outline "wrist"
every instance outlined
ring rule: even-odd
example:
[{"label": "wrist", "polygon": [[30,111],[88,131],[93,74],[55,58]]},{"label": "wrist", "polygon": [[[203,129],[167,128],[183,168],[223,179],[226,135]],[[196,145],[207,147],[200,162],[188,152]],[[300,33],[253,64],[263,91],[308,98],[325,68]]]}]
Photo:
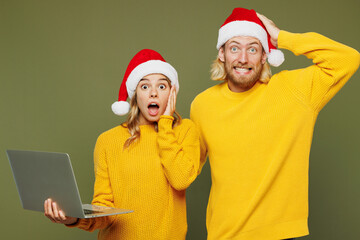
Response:
[{"label": "wrist", "polygon": [[69,221],[71,222],[65,224],[65,225],[70,226],[76,225],[79,221],[79,218],[75,218],[75,219],[72,220],[74,221]]},{"label": "wrist", "polygon": [[169,115],[164,115],[166,114],[160,116],[159,121],[162,120],[167,120],[172,122],[174,119],[174,117]]},{"label": "wrist", "polygon": [[275,42],[271,43],[276,47],[278,47],[278,39],[280,31],[280,29],[276,29],[274,32],[274,37],[273,41]]},{"label": "wrist", "polygon": [[162,129],[172,128],[173,123],[174,119],[174,117],[166,115],[161,115],[158,122],[158,126],[159,130]]}]

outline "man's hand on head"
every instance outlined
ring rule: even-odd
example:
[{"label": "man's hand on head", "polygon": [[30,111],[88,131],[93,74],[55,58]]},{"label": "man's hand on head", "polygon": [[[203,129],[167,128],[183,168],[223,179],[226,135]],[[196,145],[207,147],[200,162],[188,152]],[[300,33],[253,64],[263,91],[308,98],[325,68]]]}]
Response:
[{"label": "man's hand on head", "polygon": [[270,40],[272,44],[273,44],[276,48],[278,44],[277,43],[278,37],[280,30],[274,23],[274,22],[269,19],[263,15],[259,13],[257,13],[257,15],[264,25],[269,34],[271,38]]}]

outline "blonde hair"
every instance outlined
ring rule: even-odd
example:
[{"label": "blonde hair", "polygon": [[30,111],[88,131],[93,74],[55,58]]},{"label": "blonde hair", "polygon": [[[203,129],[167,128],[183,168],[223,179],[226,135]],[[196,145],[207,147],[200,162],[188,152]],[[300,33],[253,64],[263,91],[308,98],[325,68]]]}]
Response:
[{"label": "blonde hair", "polygon": [[[125,142],[123,148],[125,149],[127,148],[140,137],[140,126],[139,122],[140,110],[137,103],[137,95],[136,90],[133,96],[130,101],[130,109],[126,122],[122,123],[121,126],[128,129],[129,134],[130,132],[130,136]],[[179,124],[181,124],[180,123],[182,119],[180,115],[175,111],[173,115],[174,119],[173,123],[173,127]],[[153,122],[154,126],[156,131],[157,131],[157,122]],[[166,77],[167,80],[170,86],[171,86],[170,80]]]},{"label": "blonde hair", "polygon": [[[227,75],[224,64],[219,58],[218,56],[213,62],[211,66],[211,70],[210,71],[212,80],[226,80],[227,76]],[[263,66],[263,68],[260,75],[259,81],[264,82],[262,83],[267,83],[270,79],[272,75],[270,67],[268,63],[266,61]]]}]

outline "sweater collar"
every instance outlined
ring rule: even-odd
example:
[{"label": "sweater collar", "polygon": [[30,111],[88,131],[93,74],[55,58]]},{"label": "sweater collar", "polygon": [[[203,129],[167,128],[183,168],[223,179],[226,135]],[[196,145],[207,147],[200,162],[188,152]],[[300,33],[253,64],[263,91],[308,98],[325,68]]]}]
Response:
[{"label": "sweater collar", "polygon": [[220,85],[221,91],[221,92],[225,97],[235,99],[241,99],[246,97],[253,93],[255,90],[259,88],[262,84],[260,81],[257,81],[254,86],[250,89],[246,91],[242,92],[234,92],[230,90],[226,81]]}]

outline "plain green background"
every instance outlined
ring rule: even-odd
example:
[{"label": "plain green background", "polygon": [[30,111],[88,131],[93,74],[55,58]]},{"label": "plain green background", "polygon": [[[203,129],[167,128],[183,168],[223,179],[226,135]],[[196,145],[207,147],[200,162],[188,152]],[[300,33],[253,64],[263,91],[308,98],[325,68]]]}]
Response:
[{"label": "plain green background", "polygon": [[[91,202],[94,180],[92,154],[97,135],[125,120],[112,114],[110,106],[116,100],[119,87],[127,65],[133,55],[141,49],[150,48],[157,50],[177,69],[180,79],[180,89],[177,108],[183,117],[188,117],[191,102],[196,95],[215,83],[209,79],[209,67],[217,52],[215,48],[218,29],[234,7],[253,8],[270,18],[282,29],[294,32],[317,32],[360,50],[359,14],[360,1],[356,0],[303,0],[243,1],[187,0],[115,1],[75,0],[71,1],[49,0],[0,0],[0,139],[1,239],[97,239],[97,234],[53,224],[40,213],[22,209],[5,150],[10,149],[22,149],[65,152],[70,153],[83,202]],[[310,159],[310,215],[309,220],[310,236],[301,239],[331,240],[360,239],[359,217],[360,213],[359,199],[360,193],[359,158],[360,154],[359,137],[360,75],[358,71],[339,93],[320,113],[315,129]],[[189,229],[187,239],[206,239],[205,214],[210,184],[209,167],[207,163],[202,173],[187,192]],[[307,66],[312,63],[304,57],[295,57],[291,52],[285,51],[286,60],[281,67],[272,69],[274,73],[284,69],[293,69]]]}]

